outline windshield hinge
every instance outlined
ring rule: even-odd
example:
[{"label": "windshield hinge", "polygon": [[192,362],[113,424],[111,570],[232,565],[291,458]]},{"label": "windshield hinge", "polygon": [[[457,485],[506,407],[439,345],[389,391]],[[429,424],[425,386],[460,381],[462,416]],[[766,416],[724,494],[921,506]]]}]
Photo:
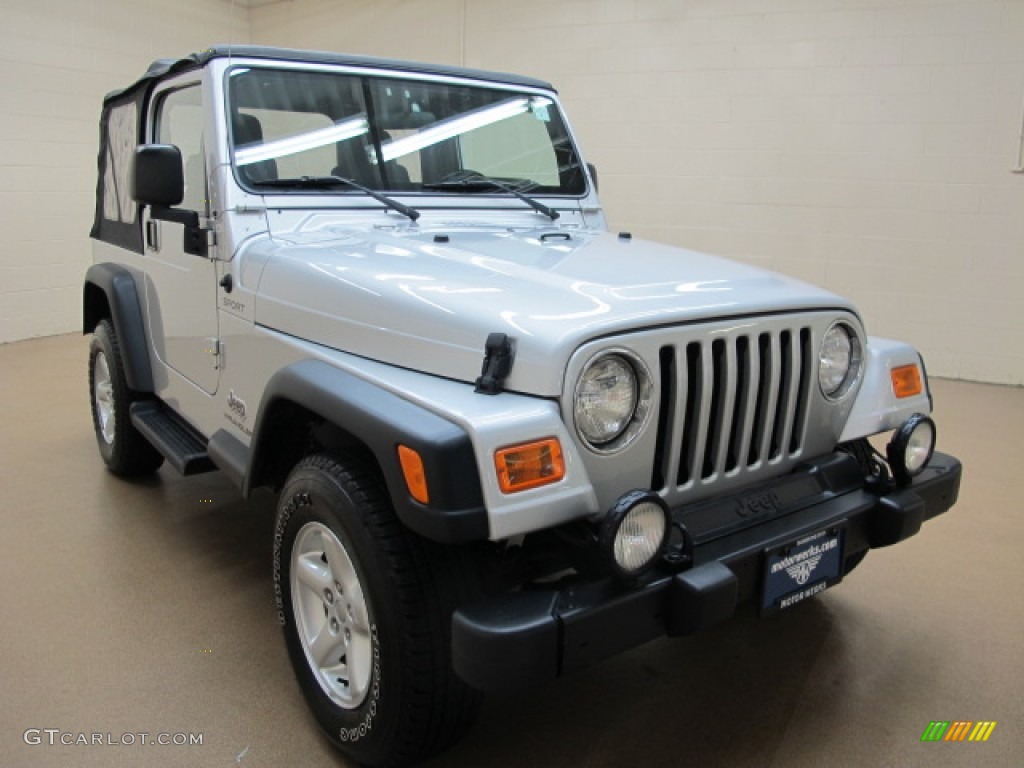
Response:
[{"label": "windshield hinge", "polygon": [[482,374],[476,381],[475,393],[494,395],[500,393],[503,389],[505,381],[511,371],[514,359],[513,343],[505,333],[491,333],[486,340]]}]

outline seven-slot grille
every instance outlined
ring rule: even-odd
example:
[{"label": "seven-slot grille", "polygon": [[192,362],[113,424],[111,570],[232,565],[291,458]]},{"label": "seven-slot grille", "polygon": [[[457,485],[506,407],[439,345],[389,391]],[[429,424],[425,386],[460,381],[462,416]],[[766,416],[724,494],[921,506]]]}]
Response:
[{"label": "seven-slot grille", "polygon": [[651,487],[681,491],[697,485],[754,471],[798,453],[804,442],[814,359],[811,328],[808,324],[746,333],[739,331],[661,347],[659,357],[662,400],[659,416],[656,455]]}]

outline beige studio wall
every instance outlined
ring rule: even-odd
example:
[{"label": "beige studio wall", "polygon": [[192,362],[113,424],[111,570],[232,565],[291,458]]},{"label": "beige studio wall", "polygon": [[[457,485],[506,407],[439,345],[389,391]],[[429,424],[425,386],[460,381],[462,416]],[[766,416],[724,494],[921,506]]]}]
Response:
[{"label": "beige studio wall", "polygon": [[803,278],[853,298],[861,306],[871,333],[911,340],[924,351],[932,374],[1011,384],[1024,384],[1024,174],[1013,174],[1020,161],[1024,93],[1024,0],[540,0],[294,0],[255,7],[250,15],[254,43],[317,47],[516,71],[549,79],[558,85],[586,154],[601,169],[602,197],[613,225],[647,237],[735,257]]},{"label": "beige studio wall", "polygon": [[933,374],[1009,384],[1024,384],[1024,174],[1018,174],[1024,100],[1024,0],[518,0],[178,0],[0,0],[0,225],[6,237],[0,252],[0,342],[73,331],[78,327],[81,275],[89,261],[88,229],[92,210],[98,106],[102,94],[141,72],[150,60],[229,40],[349,51],[517,71],[550,79],[559,87],[588,158],[600,167],[604,202],[613,225],[656,239],[739,258],[819,283],[859,302],[872,333],[910,339],[924,351]]},{"label": "beige studio wall", "polygon": [[143,73],[154,58],[176,56],[208,46],[212,40],[248,39],[248,11],[223,0],[0,0],[0,233],[0,343],[81,330],[81,280],[91,259],[89,232],[93,215],[100,104],[104,93],[126,85]]}]

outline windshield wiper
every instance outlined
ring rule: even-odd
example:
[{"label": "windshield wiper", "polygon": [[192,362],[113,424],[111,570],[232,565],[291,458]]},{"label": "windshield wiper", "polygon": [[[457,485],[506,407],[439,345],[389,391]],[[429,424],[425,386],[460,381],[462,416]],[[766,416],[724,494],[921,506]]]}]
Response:
[{"label": "windshield wiper", "polygon": [[506,192],[523,201],[533,209],[549,217],[552,221],[557,220],[560,216],[559,212],[529,196],[524,194],[514,187],[503,182],[476,172],[468,171],[454,174],[438,182],[423,184],[423,188],[438,190],[454,189],[493,188]]},{"label": "windshield wiper", "polygon": [[304,176],[292,178],[281,178],[250,182],[255,187],[294,188],[325,189],[340,186],[347,186],[361,191],[376,200],[406,216],[414,222],[421,216],[419,211],[403,204],[389,197],[350,179],[337,176]]}]

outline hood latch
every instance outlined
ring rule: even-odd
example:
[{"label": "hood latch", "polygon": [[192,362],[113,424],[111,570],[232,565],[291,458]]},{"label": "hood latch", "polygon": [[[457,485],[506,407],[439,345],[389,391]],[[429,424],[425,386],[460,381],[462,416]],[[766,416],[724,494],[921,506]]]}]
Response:
[{"label": "hood latch", "polygon": [[505,333],[491,333],[486,340],[482,374],[476,381],[475,393],[495,395],[503,390],[505,380],[511,371],[514,358],[513,343]]}]

